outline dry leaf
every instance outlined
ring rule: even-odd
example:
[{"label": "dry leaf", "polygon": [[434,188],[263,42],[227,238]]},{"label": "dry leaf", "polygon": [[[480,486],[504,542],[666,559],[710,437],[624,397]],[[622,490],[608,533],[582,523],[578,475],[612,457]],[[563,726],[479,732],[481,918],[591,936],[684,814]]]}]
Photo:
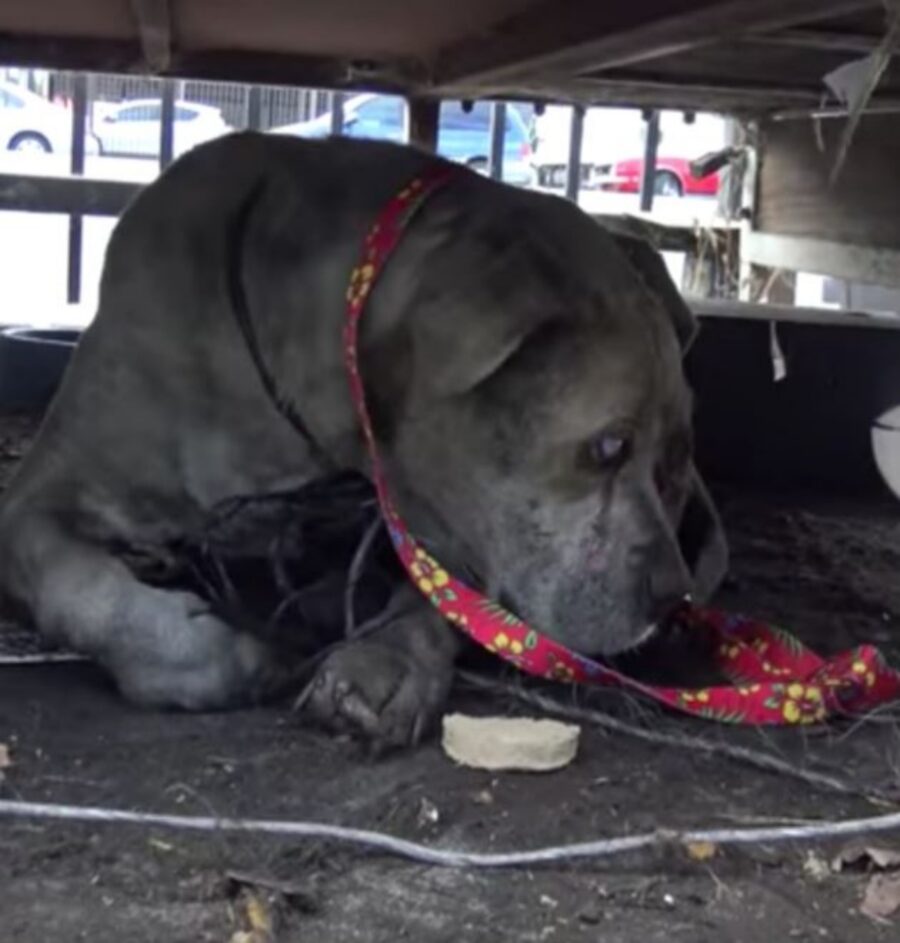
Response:
[{"label": "dry leaf", "polygon": [[259,896],[255,895],[249,895],[246,903],[245,910],[251,929],[271,933],[272,929],[272,919],[269,904]]},{"label": "dry leaf", "polygon": [[718,848],[714,843],[705,841],[688,843],[686,847],[689,858],[694,861],[701,862],[707,861],[711,859],[717,854]]},{"label": "dry leaf", "polygon": [[900,909],[900,875],[876,874],[868,882],[860,908],[861,913],[873,919],[882,920],[891,916]]},{"label": "dry leaf", "polygon": [[900,851],[894,849],[890,849],[875,847],[871,847],[866,849],[869,858],[874,866],[880,870],[886,870],[900,867]]},{"label": "dry leaf", "polygon": [[240,927],[231,937],[229,943],[274,943],[274,920],[272,902],[262,896],[245,889],[240,895],[237,904],[237,917]]},{"label": "dry leaf", "polygon": [[239,895],[242,891],[259,893],[264,891],[272,907],[281,902],[286,902],[293,908],[306,913],[316,913],[320,908],[320,902],[314,881],[288,881],[275,878],[262,874],[237,871],[229,871],[226,876],[230,896]]},{"label": "dry leaf", "polygon": [[900,867],[900,851],[883,847],[854,844],[846,847],[832,860],[831,867],[833,871],[838,872],[852,866],[873,868],[879,870],[887,870]]}]

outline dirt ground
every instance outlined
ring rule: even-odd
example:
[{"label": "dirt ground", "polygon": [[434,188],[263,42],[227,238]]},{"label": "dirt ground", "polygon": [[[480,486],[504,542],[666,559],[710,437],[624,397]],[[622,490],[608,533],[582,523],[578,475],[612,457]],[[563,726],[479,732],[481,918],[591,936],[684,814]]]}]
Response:
[{"label": "dirt ground", "polygon": [[[231,872],[248,872],[262,881],[291,881],[298,893],[278,909],[274,941],[464,941],[643,941],[896,941],[900,921],[877,923],[858,911],[868,874],[854,871],[828,873],[820,867],[841,845],[764,845],[718,852],[702,862],[670,850],[529,870],[475,871],[434,868],[334,845],[267,837],[202,835],[151,828],[0,819],[0,926],[4,938],[26,943],[120,943],[229,943],[239,924]],[[321,821],[377,829],[445,848],[489,851],[521,849],[666,828],[735,827],[873,815],[882,810],[866,800],[836,796],[786,778],[678,747],[661,747],[586,726],[577,762],[557,774],[490,774],[457,768],[445,758],[434,740],[415,752],[370,761],[354,744],[306,728],[287,706],[199,716],[145,713],[123,704],[98,670],[84,664],[0,667],[0,742],[8,745],[12,762],[0,784],[0,797],[172,813]],[[775,620],[827,652],[869,639],[900,665],[900,505],[766,498],[718,490],[733,549],[733,574],[719,602]],[[769,750],[797,763],[831,771],[861,785],[900,789],[900,738],[893,723],[872,723],[822,732],[733,730],[644,710],[639,719],[671,734],[694,734]],[[0,427],[0,486],[17,460],[34,422],[28,417],[7,417]],[[459,690],[454,706],[477,712],[522,711],[513,702]],[[880,837],[877,843],[900,849],[899,833]],[[634,718],[634,707],[618,705],[619,712]]]}]

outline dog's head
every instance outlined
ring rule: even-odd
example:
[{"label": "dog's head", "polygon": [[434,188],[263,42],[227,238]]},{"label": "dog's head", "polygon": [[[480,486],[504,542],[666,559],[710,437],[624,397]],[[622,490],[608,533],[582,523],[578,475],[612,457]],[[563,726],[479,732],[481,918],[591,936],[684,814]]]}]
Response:
[{"label": "dog's head", "polygon": [[452,568],[463,565],[478,576],[486,591],[539,630],[584,653],[612,654],[635,646],[683,596],[708,597],[725,572],[725,544],[716,513],[692,462],[691,397],[682,372],[682,353],[694,334],[694,320],[670,280],[659,254],[638,239],[611,235],[569,203],[468,179],[435,197],[409,233],[376,295],[393,308],[391,327],[372,342],[364,371],[393,489],[411,528]]}]

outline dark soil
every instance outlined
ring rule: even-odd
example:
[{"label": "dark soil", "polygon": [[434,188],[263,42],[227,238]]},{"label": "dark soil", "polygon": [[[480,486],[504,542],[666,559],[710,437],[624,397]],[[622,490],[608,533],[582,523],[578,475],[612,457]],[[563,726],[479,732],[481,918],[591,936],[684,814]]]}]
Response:
[{"label": "dark soil", "polygon": [[[808,855],[828,857],[840,846],[766,845],[722,852],[703,862],[669,850],[541,869],[482,872],[432,868],[332,845],[267,837],[203,835],[134,827],[0,819],[0,926],[3,938],[26,943],[120,943],[228,943],[238,926],[239,908],[226,875],[235,871],[296,883],[300,893],[277,911],[277,941],[578,941],[842,941],[896,941],[899,922],[877,924],[859,913],[865,873],[816,874]],[[585,727],[578,760],[562,773],[492,775],[456,768],[433,741],[415,752],[370,761],[354,744],[305,728],[287,707],[275,706],[226,714],[195,715],[143,713],[122,702],[99,671],[85,664],[0,667],[0,741],[9,747],[12,763],[0,785],[0,797],[172,813],[314,820],[373,828],[447,848],[506,851],[665,828],[740,826],[872,815],[880,810],[867,801],[819,792],[802,783],[675,747],[663,748]],[[896,505],[797,501],[723,492],[719,497],[734,550],[733,577],[723,592],[721,604],[775,620],[826,652],[873,640],[900,665],[900,509]],[[861,785],[900,788],[900,740],[892,723],[873,723],[821,733],[742,731],[646,712],[642,718],[669,732],[698,734],[776,751],[797,763],[827,769]],[[0,484],[19,457],[33,421],[12,416],[0,428]],[[459,691],[455,707],[504,712],[522,708]],[[877,840],[900,848],[900,833]]]}]

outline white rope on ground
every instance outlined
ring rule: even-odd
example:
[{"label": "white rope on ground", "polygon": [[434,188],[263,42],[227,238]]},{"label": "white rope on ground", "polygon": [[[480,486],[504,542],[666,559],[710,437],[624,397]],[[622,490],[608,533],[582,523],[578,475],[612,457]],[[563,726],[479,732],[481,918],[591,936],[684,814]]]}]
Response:
[{"label": "white rope on ground", "polygon": [[589,858],[602,858],[647,848],[705,843],[721,846],[831,839],[900,829],[900,812],[874,817],[805,825],[735,829],[706,829],[682,831],[662,829],[638,835],[553,846],[526,851],[483,853],[437,848],[374,831],[320,823],[232,818],[200,817],[146,813],[93,807],[8,800],[0,800],[0,817],[61,820],[85,823],[139,825],[179,830],[268,834],[283,837],[323,839],[377,850],[425,864],[453,868],[497,868],[530,866]]}]

